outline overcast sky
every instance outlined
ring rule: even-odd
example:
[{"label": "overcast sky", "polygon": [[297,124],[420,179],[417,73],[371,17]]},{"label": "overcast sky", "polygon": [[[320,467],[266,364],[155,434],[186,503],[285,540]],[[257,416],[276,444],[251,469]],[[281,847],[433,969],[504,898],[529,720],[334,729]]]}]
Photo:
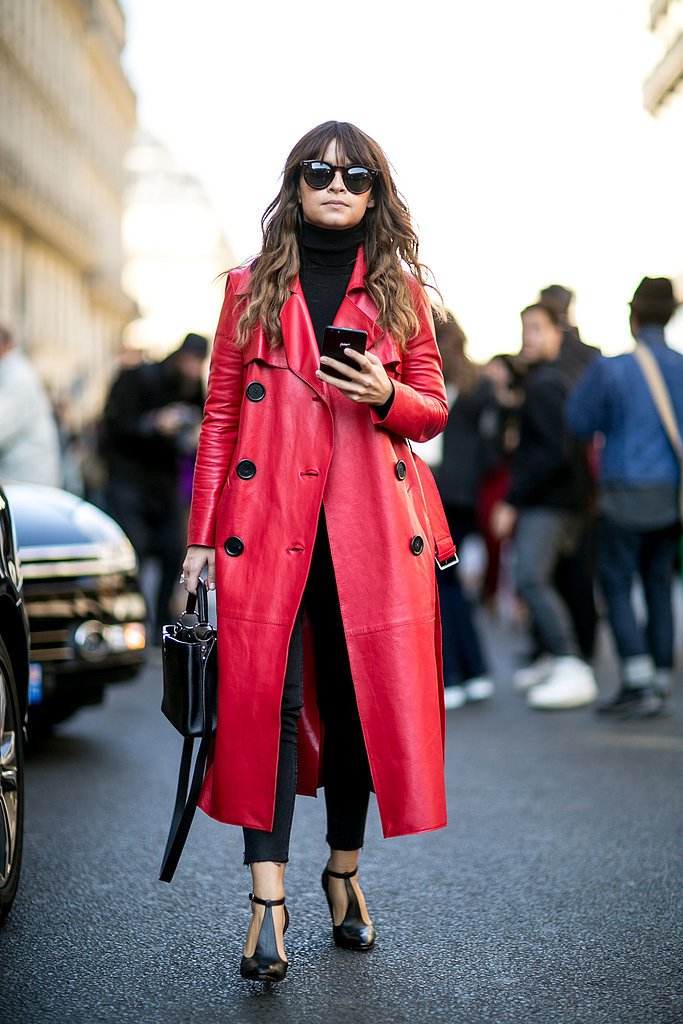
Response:
[{"label": "overcast sky", "polygon": [[431,266],[446,301],[464,325],[475,357],[518,348],[518,312],[544,284],[558,281],[578,290],[577,316],[585,338],[612,353],[629,345],[626,303],[643,274],[670,276],[683,273],[683,207],[680,181],[683,104],[662,119],[654,120],[642,109],[642,81],[660,51],[647,31],[648,0],[452,0],[448,3],[383,0],[335,4],[297,0],[123,0],[129,29],[125,63],[138,97],[140,119],[206,186],[238,262],[259,251],[261,213],[276,193],[285,158],[295,141],[316,123],[332,118],[352,121],[377,139],[389,156],[420,233],[422,259]]}]

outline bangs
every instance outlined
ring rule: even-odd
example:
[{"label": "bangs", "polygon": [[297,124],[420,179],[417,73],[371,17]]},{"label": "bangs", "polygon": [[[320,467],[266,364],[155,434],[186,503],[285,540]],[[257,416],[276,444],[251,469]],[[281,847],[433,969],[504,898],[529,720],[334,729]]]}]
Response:
[{"label": "bangs", "polygon": [[355,164],[374,169],[378,169],[378,160],[371,147],[357,128],[347,122],[330,122],[316,141],[317,145],[314,152],[307,158],[322,161],[330,143],[334,143],[336,148],[336,163],[350,165]]}]

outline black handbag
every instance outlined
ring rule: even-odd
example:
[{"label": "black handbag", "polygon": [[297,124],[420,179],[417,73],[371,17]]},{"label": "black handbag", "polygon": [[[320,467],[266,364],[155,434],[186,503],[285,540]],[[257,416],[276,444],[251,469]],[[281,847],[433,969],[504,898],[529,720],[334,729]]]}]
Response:
[{"label": "black handbag", "polygon": [[[217,692],[217,639],[215,630],[208,620],[208,597],[205,583],[199,579],[196,596],[189,593],[186,609],[176,624],[164,626],[162,632],[162,654],[163,696],[161,710],[174,727],[184,738],[173,816],[159,876],[161,881],[171,882],[192,823],[205,771],[210,746],[216,726]],[[195,738],[200,741],[190,783],[190,772]]]}]

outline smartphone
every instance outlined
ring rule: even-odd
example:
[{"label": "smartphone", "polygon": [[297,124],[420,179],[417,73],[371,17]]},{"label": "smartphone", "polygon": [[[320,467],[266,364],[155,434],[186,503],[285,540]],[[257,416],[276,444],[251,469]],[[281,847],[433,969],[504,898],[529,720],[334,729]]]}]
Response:
[{"label": "smartphone", "polygon": [[[351,358],[345,357],[345,349],[351,348],[360,353],[365,354],[367,342],[367,331],[331,326],[327,326],[324,331],[322,351],[322,355],[330,357],[344,363],[354,369],[359,369],[358,364]],[[331,376],[347,380],[342,373],[329,366],[322,366],[323,372]]]}]

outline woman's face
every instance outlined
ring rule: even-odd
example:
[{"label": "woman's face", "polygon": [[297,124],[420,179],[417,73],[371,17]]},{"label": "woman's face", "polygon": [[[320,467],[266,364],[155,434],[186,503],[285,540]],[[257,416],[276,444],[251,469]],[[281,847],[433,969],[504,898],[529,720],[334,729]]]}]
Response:
[{"label": "woman's face", "polygon": [[[371,190],[358,196],[347,190],[342,179],[341,172],[337,171],[330,185],[323,189],[317,190],[307,185],[301,176],[298,186],[304,220],[315,226],[339,230],[355,227],[362,220],[368,207],[375,206]],[[348,162],[343,153],[337,149],[337,142],[331,141],[321,159],[333,166],[345,166]]]}]

